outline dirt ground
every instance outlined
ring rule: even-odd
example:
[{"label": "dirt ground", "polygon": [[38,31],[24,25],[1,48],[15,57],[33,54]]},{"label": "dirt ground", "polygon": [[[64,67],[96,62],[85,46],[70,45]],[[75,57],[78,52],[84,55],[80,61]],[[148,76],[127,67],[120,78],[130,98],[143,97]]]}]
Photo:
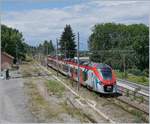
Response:
[{"label": "dirt ground", "polygon": [[[24,91],[24,79],[19,76],[21,76],[18,71],[11,71],[11,76],[16,76],[13,78],[8,79],[10,80],[0,80],[0,114],[0,120],[2,124],[5,123],[35,123],[39,121],[33,116],[33,115],[29,109],[28,106],[28,96]],[[16,77],[20,77],[21,78],[14,78]]]},{"label": "dirt ground", "polygon": [[77,102],[79,98],[78,98],[57,81],[52,78],[52,76],[41,76],[35,77],[31,74],[37,75],[36,74],[40,75],[44,75],[47,74],[34,66],[30,64],[24,64],[26,65],[22,65],[21,70],[24,76],[27,76],[32,77],[26,79],[24,88],[26,92],[30,98],[28,102],[28,106],[32,113],[39,121],[40,122],[52,122],[59,123],[59,122],[63,123],[67,122],[68,123],[80,123],[97,122],[101,122],[105,123],[109,121],[104,118],[99,116],[98,116],[96,112],[90,109],[89,108],[89,107],[85,105],[81,107],[81,105]]},{"label": "dirt ground", "polygon": [[[141,123],[148,122],[148,116],[142,115],[144,114],[131,107],[121,102],[117,102],[119,101],[112,97],[108,97],[102,96],[99,94],[89,90],[87,88],[80,86],[80,90],[78,91],[77,91],[80,95],[89,100],[96,103],[96,107],[100,110],[107,115],[108,115],[108,117],[112,119],[116,122],[123,123]],[[59,75],[59,76],[63,82],[64,82],[74,90],[76,91],[77,87],[76,82],[72,81],[66,77],[60,74]],[[49,69],[52,73],[56,75],[56,71],[52,70],[54,69],[49,68]]]},{"label": "dirt ground", "polygon": [[[52,122],[57,123],[90,123],[88,122],[97,123],[95,122],[104,123],[108,123],[109,121],[94,110],[90,108],[86,101],[91,104],[110,119],[117,123],[142,123],[147,121],[143,119],[141,114],[127,106],[123,104],[116,104],[114,99],[110,97],[103,97],[96,93],[91,91],[84,87],[80,87],[78,92],[77,89],[76,82],[72,81],[66,77],[60,74],[59,73],[58,78],[73,90],[81,96],[87,100],[83,100],[75,95],[63,85],[52,76],[57,74],[55,70],[49,69],[51,73],[50,74],[45,71],[39,66],[34,62],[29,62],[21,65],[19,71],[11,74],[11,75],[15,77],[7,81],[3,81],[0,85],[1,91],[0,89],[1,94],[6,94],[3,95],[1,105],[4,105],[0,109],[1,115],[0,115],[2,122],[21,122],[25,123],[29,122],[32,123],[39,122],[43,123],[47,122],[48,123]],[[126,108],[131,109],[132,113],[126,110]]]}]

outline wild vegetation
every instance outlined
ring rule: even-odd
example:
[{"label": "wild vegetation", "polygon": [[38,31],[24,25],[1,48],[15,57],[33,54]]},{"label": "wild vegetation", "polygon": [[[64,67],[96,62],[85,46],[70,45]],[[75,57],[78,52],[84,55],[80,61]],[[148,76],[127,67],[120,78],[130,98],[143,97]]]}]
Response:
[{"label": "wild vegetation", "polygon": [[37,52],[38,51],[44,54],[44,55],[48,55],[53,52],[54,52],[54,46],[51,39],[50,41],[45,40],[42,45],[42,43],[41,42],[37,48]]},{"label": "wild vegetation", "polygon": [[115,69],[122,71],[125,69],[130,69],[129,71],[133,73],[140,72],[137,74],[142,74],[142,73],[147,76],[148,76],[149,61],[149,35],[149,30],[147,26],[143,24],[135,24],[129,25],[110,23],[105,23],[103,24],[97,24],[93,27],[92,32],[92,33],[89,38],[88,43],[89,49],[91,53],[90,57],[92,61],[106,63],[110,65]]},{"label": "wild vegetation", "polygon": [[14,57],[15,57],[15,62],[18,56],[18,59],[25,59],[25,54],[27,53],[27,49],[26,49],[28,45],[25,42],[23,36],[21,32],[19,32],[19,30],[12,28],[9,27],[5,25],[1,25],[1,49],[3,52],[7,52],[8,53]]},{"label": "wild vegetation", "polygon": [[63,32],[62,33],[59,44],[60,46],[60,50],[63,55],[67,58],[73,58],[75,55],[76,51],[75,36],[70,25],[66,25],[66,27],[65,27]]},{"label": "wild vegetation", "polygon": [[[149,75],[149,35],[149,31],[147,26],[143,24],[135,24],[129,25],[110,23],[104,23],[100,24],[96,24],[92,29],[92,32],[88,40],[89,52],[86,52],[87,56],[90,56],[91,61],[105,63],[109,65],[114,69],[117,70],[116,73],[118,77],[127,79],[144,83],[149,81],[146,77],[150,76]],[[47,41],[47,40],[43,41],[39,46],[30,46],[26,44],[22,34],[19,30],[8,27],[6,25],[2,25],[1,28],[2,51],[4,51],[15,57],[15,59],[26,59],[26,54],[34,56],[40,53],[41,54],[46,55],[50,54],[55,55],[55,48],[53,44],[52,40]],[[76,55],[76,50],[75,35],[72,30],[71,25],[66,25],[60,37],[58,49],[63,56],[67,58],[72,58]],[[123,74],[124,70],[127,72]],[[81,54],[85,55],[82,51]]]},{"label": "wild vegetation", "polygon": [[15,61],[16,63],[16,59],[20,59],[24,60],[26,58],[26,54],[30,55],[28,54],[34,55],[38,53],[43,53],[41,54],[47,55],[53,52],[54,52],[54,47],[52,41],[53,40],[48,41],[46,40],[44,41],[37,47],[29,45],[28,45],[23,37],[23,34],[18,30],[14,28],[9,27],[5,25],[1,25],[1,42],[2,50],[3,52],[7,52],[8,53],[14,57],[15,57]]}]

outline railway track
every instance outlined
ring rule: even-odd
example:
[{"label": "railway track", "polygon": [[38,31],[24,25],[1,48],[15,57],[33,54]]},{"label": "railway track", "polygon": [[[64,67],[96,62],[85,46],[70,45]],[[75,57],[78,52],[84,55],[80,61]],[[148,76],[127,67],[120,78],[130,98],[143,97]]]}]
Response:
[{"label": "railway track", "polygon": [[132,91],[136,91],[137,93],[146,97],[149,97],[149,87],[148,86],[144,86],[136,84],[135,83],[120,79],[117,79],[117,85],[120,87],[125,87],[123,88],[128,89]]},{"label": "railway track", "polygon": [[[149,93],[147,92],[143,92],[143,89],[142,91],[140,87],[137,87],[137,85],[129,85],[123,82],[122,84],[121,81],[119,82],[117,82],[118,89],[118,93],[119,92],[124,95],[127,95],[129,98],[131,96],[135,98],[135,99],[138,98],[139,100],[139,98],[143,101],[144,105],[145,103],[148,107],[149,103]],[[146,114],[146,111],[148,114],[148,110],[144,110]],[[136,105],[135,107],[137,107]]]},{"label": "railway track", "polygon": [[[40,67],[47,72],[49,72],[47,73],[53,76],[53,79],[54,78],[60,82],[61,83],[75,95],[78,97],[80,97],[80,99],[86,101],[86,104],[94,110],[99,114],[109,121],[109,122],[114,123],[116,123],[114,121],[110,119],[107,115],[104,114],[95,107],[96,105],[96,101],[93,105],[92,101],[91,103],[90,100],[87,100],[78,94],[63,82],[61,82],[63,81],[56,76],[51,74],[53,73],[51,73],[51,72],[41,65],[37,63],[39,67]],[[130,106],[136,109],[137,109],[143,113],[147,115],[149,114],[148,111],[144,111],[144,110],[138,108],[138,107],[131,104],[126,101],[123,100],[116,97],[111,98],[105,99],[109,101],[111,99],[112,100],[116,100],[129,105]],[[78,102],[81,106],[82,104],[79,99]]]},{"label": "railway track", "polygon": [[58,81],[63,85],[71,92],[77,97],[79,97],[79,99],[75,101],[77,101],[82,107],[83,105],[83,103],[80,101],[84,101],[84,105],[85,103],[87,105],[95,111],[101,116],[107,120],[108,122],[113,123],[117,123],[111,119],[106,115],[98,109],[96,108],[96,104],[93,104],[90,100],[86,99],[80,95],[67,85],[60,79],[56,76],[54,75],[52,75],[52,73],[44,67],[37,63],[38,65],[39,66],[44,70],[50,74],[51,74],[52,77]]},{"label": "railway track", "polygon": [[119,81],[123,83],[124,84],[126,84],[131,87],[136,88],[140,88],[140,90],[146,94],[149,94],[149,86],[145,86],[140,84],[137,84],[137,83],[126,80],[122,79],[117,79],[117,81]]}]

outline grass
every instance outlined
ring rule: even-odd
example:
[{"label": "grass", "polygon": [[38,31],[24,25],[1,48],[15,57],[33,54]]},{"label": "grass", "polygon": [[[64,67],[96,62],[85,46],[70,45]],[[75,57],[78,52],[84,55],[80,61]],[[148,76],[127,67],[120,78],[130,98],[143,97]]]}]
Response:
[{"label": "grass", "polygon": [[[144,86],[149,86],[149,81],[147,77],[143,76],[139,76],[128,74],[127,73],[127,77],[125,79],[132,82],[139,84],[146,85]],[[125,73],[116,71],[115,73],[117,77],[117,78],[124,79],[124,74]]]},{"label": "grass", "polygon": [[55,95],[62,96],[64,94],[65,88],[63,85],[58,82],[54,80],[48,80],[50,81],[46,81],[46,85],[48,89],[48,91],[54,94]]},{"label": "grass", "polygon": [[136,114],[136,120],[135,118],[134,123],[141,123],[141,119],[142,120],[145,122],[149,121],[142,115],[144,114],[139,111],[133,110],[131,110],[131,114],[132,112],[135,116]]},{"label": "grass", "polygon": [[[71,115],[72,118],[76,118],[80,120],[82,122],[87,122],[87,117],[85,117],[83,113],[79,110],[73,107],[67,103],[67,99],[64,101],[60,101],[59,104],[55,104],[54,105],[55,101],[49,102],[44,99],[40,94],[35,83],[35,79],[34,81],[26,83],[27,86],[30,91],[28,92],[30,95],[30,101],[29,99],[30,105],[30,109],[35,116],[41,121],[39,122],[52,122],[50,121],[57,122],[63,122],[63,119],[58,117],[60,116],[58,115],[65,114]],[[51,90],[53,89],[53,91],[57,91],[59,90],[63,92],[65,88],[58,84],[57,83],[59,82],[51,81],[52,80],[48,81],[49,86]],[[56,83],[58,88],[54,89],[52,88],[54,88],[53,86],[57,86],[55,85]]]},{"label": "grass", "polygon": [[26,55],[26,60],[24,61],[29,62],[33,61],[32,57],[28,55]]},{"label": "grass", "polygon": [[55,101],[50,102],[46,101],[44,97],[40,95],[40,94],[35,83],[36,83],[36,80],[31,80],[33,81],[29,80],[31,81],[26,82],[27,90],[28,88],[28,93],[30,97],[29,102],[29,107],[31,111],[35,116],[36,117],[37,117],[40,122],[45,122],[53,120],[53,121],[57,121],[57,119],[58,115],[62,113],[66,113],[65,107],[64,109],[62,106],[55,104],[53,104]]},{"label": "grass", "polygon": [[87,115],[80,110],[81,109],[76,108],[73,106],[69,106],[67,102],[68,101],[63,101],[65,102],[61,103],[62,107],[66,110],[67,113],[73,117],[78,118],[80,119],[81,123],[87,123],[88,122],[87,119],[88,118],[89,120],[88,116],[89,115]]},{"label": "grass", "polygon": [[27,76],[28,77],[29,75],[29,78],[32,74],[32,71],[28,71],[32,69],[25,65],[22,65],[21,69],[22,75],[26,77]]},{"label": "grass", "polygon": [[[65,87],[59,82],[53,79],[49,80],[42,78],[27,78],[25,84],[25,90],[29,96],[29,108],[33,114],[38,120],[40,122],[64,122],[65,118],[60,116],[66,114],[66,116],[70,117],[70,119],[75,118],[80,121],[83,122],[87,122],[86,119],[81,113],[78,109],[74,108],[69,104],[67,104],[67,99],[65,98],[66,96],[64,95],[66,90],[65,91]],[[36,72],[37,70],[36,68],[32,67],[33,66],[29,63],[22,65],[21,66],[21,70],[24,76],[25,75],[29,75]],[[37,85],[37,81],[38,83],[40,79],[44,83],[47,90],[46,91],[53,96],[48,95],[50,96],[48,97],[53,99],[49,101],[41,94]]]},{"label": "grass", "polygon": [[143,123],[144,120],[144,122],[148,122],[148,120],[147,115],[146,115],[142,112],[136,109],[131,107],[128,105],[120,101],[115,101],[115,103],[113,103],[127,112],[132,114],[136,116],[136,117],[133,123]]}]

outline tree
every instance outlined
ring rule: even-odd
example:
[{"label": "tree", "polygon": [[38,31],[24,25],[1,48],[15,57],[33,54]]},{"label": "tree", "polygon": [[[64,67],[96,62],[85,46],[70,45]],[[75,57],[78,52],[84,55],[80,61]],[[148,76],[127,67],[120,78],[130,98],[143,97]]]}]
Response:
[{"label": "tree", "polygon": [[141,70],[146,69],[150,68],[149,67],[149,48],[148,50],[149,46],[149,40],[147,36],[138,36],[134,38],[135,42],[134,41],[133,47],[137,54],[137,59],[136,64]]},{"label": "tree", "polygon": [[48,55],[49,53],[49,44],[47,40],[45,40],[43,44],[43,48],[44,52],[43,50],[44,54],[44,55]]},{"label": "tree", "polygon": [[72,30],[70,25],[66,25],[66,27],[65,27],[63,32],[61,36],[60,42],[59,43],[61,52],[65,55],[65,57],[69,58],[73,58],[75,55],[76,51],[75,36]]},{"label": "tree", "polygon": [[[101,62],[109,64],[113,66],[113,68],[122,70],[123,64],[123,56],[125,56],[125,60],[126,68],[131,68],[136,66],[137,68],[142,70],[147,69],[148,69],[149,61],[149,57],[148,53],[149,49],[149,39],[148,34],[149,36],[149,31],[147,26],[143,24],[135,24],[129,25],[110,23],[106,23],[102,24],[97,24],[93,27],[92,32],[92,33],[89,38],[88,43],[89,49],[91,53],[92,53],[90,57],[92,61],[99,62]],[[122,52],[122,51],[126,51],[127,52]]]},{"label": "tree", "polygon": [[4,51],[15,57],[15,61],[18,56],[19,59],[23,59],[25,58],[26,48],[25,50],[26,44],[24,41],[24,40],[23,36],[21,32],[19,32],[19,30],[8,27],[5,25],[1,25],[1,43],[2,51]]},{"label": "tree", "polygon": [[37,48],[37,50],[41,53],[45,55],[52,54],[50,53],[54,52],[54,47],[51,39],[50,41],[45,40],[42,45],[42,43],[41,42]]},{"label": "tree", "polygon": [[54,48],[52,40],[50,40],[49,43],[49,53],[50,53],[54,52]]}]

